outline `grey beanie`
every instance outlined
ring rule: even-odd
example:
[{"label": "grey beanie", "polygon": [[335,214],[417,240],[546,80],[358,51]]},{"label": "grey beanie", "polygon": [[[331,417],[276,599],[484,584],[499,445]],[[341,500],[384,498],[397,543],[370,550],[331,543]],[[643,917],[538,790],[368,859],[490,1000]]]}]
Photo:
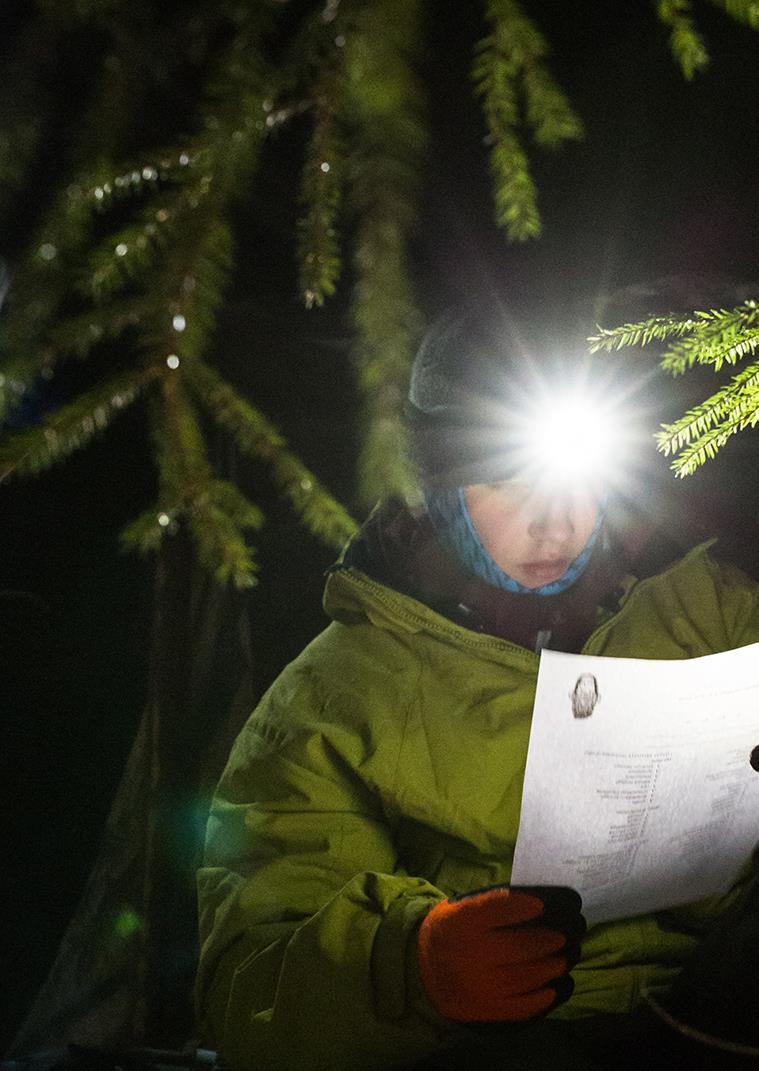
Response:
[{"label": "grey beanie", "polygon": [[508,439],[509,411],[519,405],[536,374],[535,367],[513,322],[504,317],[495,322],[475,309],[445,315],[435,322],[424,337],[413,364],[406,410],[413,459],[422,485],[428,488],[450,488],[505,479],[514,475],[512,453]]}]

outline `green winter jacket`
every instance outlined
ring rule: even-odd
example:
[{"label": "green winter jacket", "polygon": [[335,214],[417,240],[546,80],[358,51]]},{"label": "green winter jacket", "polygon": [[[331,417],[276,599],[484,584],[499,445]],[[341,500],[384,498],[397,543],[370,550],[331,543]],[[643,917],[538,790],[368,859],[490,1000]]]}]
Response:
[{"label": "green winter jacket", "polygon": [[[329,576],[324,603],[333,621],[280,676],[261,701],[237,740],[213,801],[203,869],[199,873],[201,951],[197,999],[203,1041],[218,1048],[235,1071],[370,1071],[411,1064],[440,1045],[453,1028],[436,1016],[423,997],[415,971],[414,932],[425,911],[445,896],[510,879],[539,656],[500,639],[468,630],[351,567]],[[583,653],[636,658],[691,658],[759,641],[759,589],[740,572],[714,562],[704,545],[665,572],[632,585],[619,609],[590,635]],[[706,923],[730,897],[591,928],[586,936],[572,999],[552,1014],[566,1019],[632,1009],[643,986],[664,987]]]}]

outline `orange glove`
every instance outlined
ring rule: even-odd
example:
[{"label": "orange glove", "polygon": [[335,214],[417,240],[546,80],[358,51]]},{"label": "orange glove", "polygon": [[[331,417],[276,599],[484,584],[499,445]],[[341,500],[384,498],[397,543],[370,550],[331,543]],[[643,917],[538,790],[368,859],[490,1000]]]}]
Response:
[{"label": "orange glove", "polygon": [[461,1022],[523,1021],[543,1015],[570,996],[574,986],[569,972],[579,958],[579,944],[587,926],[581,912],[581,896],[567,887],[515,887],[497,885],[443,901],[430,910],[422,922],[417,939],[417,957],[422,984],[433,1007],[442,1017]]}]

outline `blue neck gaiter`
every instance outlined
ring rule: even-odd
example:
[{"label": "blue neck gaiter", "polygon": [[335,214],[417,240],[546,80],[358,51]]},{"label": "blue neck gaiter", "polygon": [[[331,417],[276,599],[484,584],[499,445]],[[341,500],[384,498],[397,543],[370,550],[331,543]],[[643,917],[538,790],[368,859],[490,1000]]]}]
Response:
[{"label": "blue neck gaiter", "polygon": [[559,594],[571,586],[580,576],[588,563],[603,523],[603,508],[599,507],[598,516],[592,532],[581,553],[574,559],[561,577],[539,588],[527,588],[504,572],[485,549],[472,521],[466,502],[463,487],[447,490],[435,490],[425,492],[425,501],[429,517],[442,544],[461,561],[466,568],[490,585],[510,592],[544,596]]}]

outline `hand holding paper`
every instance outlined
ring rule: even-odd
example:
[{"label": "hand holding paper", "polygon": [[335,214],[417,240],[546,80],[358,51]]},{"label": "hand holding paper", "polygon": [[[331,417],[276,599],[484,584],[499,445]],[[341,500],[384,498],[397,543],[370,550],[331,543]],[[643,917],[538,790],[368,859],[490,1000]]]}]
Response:
[{"label": "hand holding paper", "polygon": [[420,975],[429,1000],[441,1016],[460,1022],[521,1022],[544,1014],[569,997],[574,987],[568,972],[579,957],[579,943],[586,925],[580,911],[580,898],[573,890],[562,888],[518,888],[498,884],[438,903],[426,916],[418,933],[417,952]]}]

